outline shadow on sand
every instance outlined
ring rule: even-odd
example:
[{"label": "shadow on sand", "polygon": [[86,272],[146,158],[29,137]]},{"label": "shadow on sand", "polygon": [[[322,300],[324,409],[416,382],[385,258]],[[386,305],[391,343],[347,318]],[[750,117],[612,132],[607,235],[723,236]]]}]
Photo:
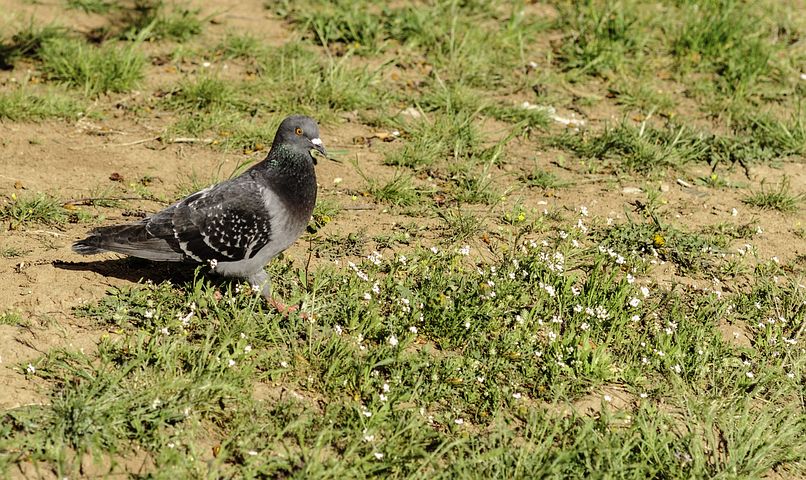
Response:
[{"label": "shadow on sand", "polygon": [[[53,262],[53,266],[58,269],[76,271],[90,271],[101,275],[125,280],[136,283],[148,280],[158,284],[167,280],[176,285],[192,284],[198,265],[190,263],[156,262],[130,257],[125,258],[70,262],[57,260]],[[201,267],[198,274],[212,280],[214,284],[227,285],[227,280],[214,275],[204,275],[207,271],[207,267]]]}]

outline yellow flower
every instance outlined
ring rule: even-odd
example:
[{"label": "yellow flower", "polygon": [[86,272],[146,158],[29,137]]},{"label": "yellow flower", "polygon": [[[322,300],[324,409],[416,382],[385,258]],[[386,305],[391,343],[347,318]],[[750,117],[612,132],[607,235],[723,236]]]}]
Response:
[{"label": "yellow flower", "polygon": [[654,246],[659,247],[661,247],[665,246],[666,241],[664,237],[663,237],[661,233],[657,233],[654,235],[653,242]]}]

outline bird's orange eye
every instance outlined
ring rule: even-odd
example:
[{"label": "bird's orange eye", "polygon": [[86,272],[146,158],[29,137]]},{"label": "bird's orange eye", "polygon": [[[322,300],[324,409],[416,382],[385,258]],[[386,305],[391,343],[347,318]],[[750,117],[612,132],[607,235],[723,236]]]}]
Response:
[{"label": "bird's orange eye", "polygon": [[299,136],[303,134],[303,130],[301,128],[297,127],[295,130],[295,134]]}]

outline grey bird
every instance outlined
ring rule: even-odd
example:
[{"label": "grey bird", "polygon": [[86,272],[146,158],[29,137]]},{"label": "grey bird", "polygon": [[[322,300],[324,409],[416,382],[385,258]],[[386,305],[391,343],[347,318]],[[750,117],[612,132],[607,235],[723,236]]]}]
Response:
[{"label": "grey bird", "polygon": [[272,299],[270,281],[264,268],[270,260],[293,244],[306,229],[314,208],[317,192],[313,150],[326,155],[316,122],[309,117],[296,115],[285,118],[278,129],[267,157],[239,176],[199,191],[136,223],[103,227],[93,230],[88,237],[73,244],[73,251],[83,255],[114,252],[155,261],[208,263],[213,271],[225,276],[242,278],[260,289],[263,296],[280,310],[285,308]]}]

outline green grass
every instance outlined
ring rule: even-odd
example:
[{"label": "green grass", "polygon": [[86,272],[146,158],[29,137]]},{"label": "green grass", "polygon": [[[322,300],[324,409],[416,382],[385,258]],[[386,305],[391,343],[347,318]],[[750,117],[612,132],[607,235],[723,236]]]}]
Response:
[{"label": "green grass", "polygon": [[127,27],[122,34],[123,38],[146,40],[165,40],[181,42],[187,41],[202,33],[204,24],[208,19],[198,18],[199,10],[189,7],[187,3],[179,2],[166,2],[162,0],[145,0],[137,3],[126,18]]},{"label": "green grass", "polygon": [[15,121],[38,121],[52,118],[75,119],[81,114],[87,114],[86,106],[74,98],[57,89],[35,90],[23,87],[5,92],[0,92],[0,119]]},{"label": "green grass", "polygon": [[13,195],[11,199],[6,201],[0,208],[0,220],[7,222],[9,229],[13,230],[33,224],[58,225],[65,223],[68,219],[68,212],[63,207],[60,201],[50,196],[41,194],[19,196]]},{"label": "green grass", "polygon": [[770,189],[762,182],[760,190],[753,192],[745,197],[742,201],[751,206],[759,208],[763,210],[776,210],[780,212],[789,213],[797,211],[800,205],[806,198],[806,194],[802,193],[793,193],[791,187],[789,178],[784,177],[775,188]]},{"label": "green grass", "polygon": [[404,173],[397,172],[392,179],[387,182],[380,182],[363,175],[362,176],[367,183],[369,192],[377,201],[394,206],[411,206],[417,203],[421,197],[419,192],[412,181],[412,177]]},{"label": "green grass", "polygon": [[127,92],[137,87],[144,75],[145,60],[143,55],[133,46],[115,46],[110,43],[97,48],[79,40],[47,40],[42,46],[39,52],[42,63],[41,67],[43,72],[50,80],[83,90],[85,95],[92,96],[109,92]]},{"label": "green grass", "polygon": [[27,325],[27,323],[19,312],[15,311],[6,311],[0,314],[0,325],[17,326],[23,326]]},{"label": "green grass", "polygon": [[40,50],[45,43],[49,41],[60,41],[65,40],[68,36],[68,29],[54,24],[43,26],[37,25],[31,20],[27,25],[17,32],[12,35],[7,41],[4,37],[1,45],[0,43],[0,65],[4,68],[12,68],[17,60],[27,57],[31,57],[36,58]]},{"label": "green grass", "polygon": [[81,10],[87,13],[91,13],[102,14],[110,12],[114,8],[114,4],[108,1],[102,0],[66,0],[66,4],[68,8],[73,9]]},{"label": "green grass", "polygon": [[[59,386],[48,404],[6,412],[0,437],[0,447],[12,451],[11,462],[24,456],[55,464],[61,475],[77,471],[77,457],[64,452],[125,451],[138,445],[162,471],[254,475],[441,477],[520,472],[528,476],[583,476],[601,472],[669,476],[760,475],[779,463],[803,461],[804,417],[794,393],[799,380],[782,374],[802,368],[804,359],[798,348],[781,340],[792,337],[805,312],[790,308],[804,299],[796,284],[758,279],[749,292],[718,297],[709,292],[681,295],[643,279],[631,280],[624,270],[641,259],[620,263],[606,251],[578,249],[559,238],[544,246],[528,241],[481,264],[470,260],[474,248],[416,248],[406,254],[374,254],[351,267],[319,266],[310,274],[283,260],[272,265],[277,294],[312,311],[317,321],[269,313],[247,287],[198,279],[184,285],[161,284],[113,291],[98,303],[80,308],[80,314],[124,333],[102,341],[92,356],[57,349],[32,363],[32,374]],[[715,319],[734,321],[778,311],[787,321],[751,327],[752,349],[735,347],[722,338]],[[589,397],[600,414],[562,413],[561,407]],[[269,394],[278,386],[297,395],[276,399]],[[271,396],[266,402],[253,397],[254,388]],[[727,453],[717,456],[708,453],[719,447]],[[617,403],[616,396],[627,396],[627,404]]]}]

